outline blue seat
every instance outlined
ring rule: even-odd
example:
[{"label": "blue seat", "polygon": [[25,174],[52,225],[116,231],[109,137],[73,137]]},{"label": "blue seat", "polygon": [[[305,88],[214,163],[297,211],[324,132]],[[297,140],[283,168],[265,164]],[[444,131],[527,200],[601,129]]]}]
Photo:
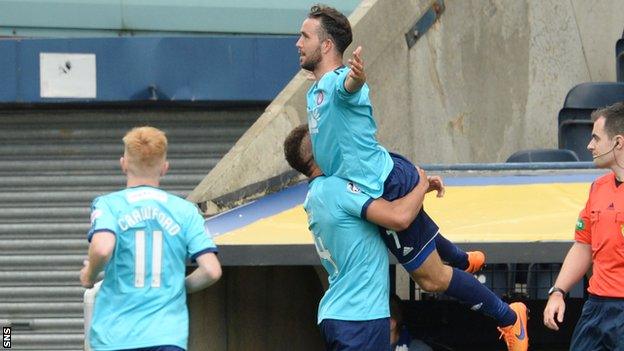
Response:
[{"label": "blue seat", "polygon": [[571,109],[595,109],[604,107],[620,101],[624,100],[624,83],[614,82],[585,82],[577,85],[570,90],[566,96],[563,107]]},{"label": "blue seat", "polygon": [[[562,266],[560,263],[538,263],[529,265],[529,271],[527,284],[529,293],[529,298],[533,299],[544,300],[548,299],[548,291],[554,284]],[[585,278],[574,285],[569,293],[569,297],[574,298],[585,298]]]},{"label": "blue seat", "polygon": [[475,275],[480,282],[486,286],[499,297],[509,297],[513,291],[510,272],[510,264],[489,264],[482,269],[481,271],[476,273]]},{"label": "blue seat", "polygon": [[[558,130],[559,138],[559,148],[562,149],[572,150],[581,161],[592,161],[593,158],[587,147],[590,140],[593,128],[593,122],[589,119],[568,119],[561,123]],[[588,110],[587,115],[589,116],[593,110]],[[560,115],[567,112],[561,109]]]},{"label": "blue seat", "polygon": [[518,151],[511,155],[506,161],[508,163],[533,162],[578,162],[579,158],[574,151],[565,149],[533,149],[531,150],[524,150]]},{"label": "blue seat", "polygon": [[591,114],[594,110],[605,107],[617,102],[624,101],[624,83],[610,82],[603,82],[599,83],[583,83],[576,86],[569,91],[565,99],[564,106],[560,111],[558,117],[558,135],[559,149],[566,149],[574,151],[581,161],[592,161],[592,154],[585,148],[590,141],[593,124],[591,120]]}]

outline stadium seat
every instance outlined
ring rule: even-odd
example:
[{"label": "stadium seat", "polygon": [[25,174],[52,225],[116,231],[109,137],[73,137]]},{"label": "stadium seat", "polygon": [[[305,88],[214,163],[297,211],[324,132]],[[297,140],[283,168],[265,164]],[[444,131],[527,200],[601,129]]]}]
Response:
[{"label": "stadium seat", "polygon": [[486,286],[498,296],[501,297],[509,297],[513,289],[510,275],[511,268],[509,264],[490,264],[485,267],[475,275],[480,282]]},{"label": "stadium seat", "polygon": [[566,97],[563,108],[560,111],[558,117],[558,135],[559,149],[566,149],[574,151],[581,161],[591,161],[592,157],[590,152],[585,148],[590,140],[593,124],[591,120],[591,113],[596,109],[610,105],[616,102],[624,101],[624,83],[608,82],[602,82],[600,83],[583,83],[576,86],[569,91]]},{"label": "stadium seat", "polygon": [[[559,148],[564,149],[573,150],[577,156],[581,161],[592,161],[592,156],[587,147],[590,140],[593,127],[593,122],[588,119],[571,119],[565,121],[559,125]],[[592,110],[588,111],[588,115],[591,114]]]},{"label": "stadium seat", "polygon": [[624,84],[616,82],[587,82],[574,86],[568,93],[565,99],[563,108],[578,109],[594,109],[604,107],[613,103],[624,100]]},{"label": "stadium seat", "polygon": [[533,162],[572,162],[579,161],[579,158],[574,151],[565,149],[533,149],[529,150],[524,150],[518,151],[511,155],[506,161],[508,163]]},{"label": "stadium seat", "polygon": [[[562,265],[559,263],[536,263],[529,266],[528,282],[527,282],[529,294],[529,298],[533,299],[544,300],[548,299],[548,291],[554,284],[558,275]],[[576,284],[575,284],[569,293],[569,297],[574,298],[585,298],[584,279]]]}]

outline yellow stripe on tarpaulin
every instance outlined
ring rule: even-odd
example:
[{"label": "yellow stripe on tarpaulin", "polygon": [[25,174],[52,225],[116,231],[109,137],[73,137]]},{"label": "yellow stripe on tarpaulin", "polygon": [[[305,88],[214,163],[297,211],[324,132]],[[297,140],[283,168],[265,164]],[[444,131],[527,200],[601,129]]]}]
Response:
[{"label": "yellow stripe on tarpaulin", "polygon": [[[471,186],[457,186],[447,187],[445,197],[440,199],[433,193],[428,194],[425,201],[425,208],[428,213],[440,227],[440,231],[450,240],[458,243],[481,242],[523,242],[546,241],[573,241],[575,223],[579,212],[584,205],[589,191],[590,183],[549,183],[541,184]],[[216,237],[215,240],[218,245],[276,245],[313,244],[312,237],[307,228],[307,217],[301,205]]]},{"label": "yellow stripe on tarpaulin", "polygon": [[305,244],[313,244],[312,236],[307,227],[307,217],[302,205],[299,205],[291,209],[279,213],[273,216],[262,219],[243,227],[221,235],[215,238],[215,243],[218,245],[280,245]]},{"label": "yellow stripe on tarpaulin", "polygon": [[574,229],[579,212],[584,207],[589,191],[589,183],[551,183],[546,184],[449,187],[445,197],[441,199],[432,198],[429,193],[425,203],[425,209],[438,224],[442,233],[454,242],[490,242],[513,241],[527,242],[540,241],[571,241],[574,237]]}]

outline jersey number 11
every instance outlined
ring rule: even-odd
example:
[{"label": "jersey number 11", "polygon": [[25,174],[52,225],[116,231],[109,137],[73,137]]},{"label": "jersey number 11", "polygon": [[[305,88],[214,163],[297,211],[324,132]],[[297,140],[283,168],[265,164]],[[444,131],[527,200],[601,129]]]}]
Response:
[{"label": "jersey number 11", "polygon": [[[135,287],[140,288],[145,287],[145,267],[146,255],[145,231],[136,231],[135,234]],[[152,273],[151,287],[158,288],[161,286],[161,274],[162,252],[162,231],[154,231],[152,234],[152,264],[151,275]]]}]

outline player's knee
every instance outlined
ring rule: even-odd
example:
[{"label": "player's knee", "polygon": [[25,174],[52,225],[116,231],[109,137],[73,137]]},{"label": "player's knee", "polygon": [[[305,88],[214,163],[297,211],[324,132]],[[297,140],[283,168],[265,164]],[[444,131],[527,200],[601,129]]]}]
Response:
[{"label": "player's knee", "polygon": [[415,277],[416,284],[417,283],[421,289],[427,292],[434,293],[439,292],[443,292],[447,289],[448,284],[438,277],[434,275],[423,275]]}]

